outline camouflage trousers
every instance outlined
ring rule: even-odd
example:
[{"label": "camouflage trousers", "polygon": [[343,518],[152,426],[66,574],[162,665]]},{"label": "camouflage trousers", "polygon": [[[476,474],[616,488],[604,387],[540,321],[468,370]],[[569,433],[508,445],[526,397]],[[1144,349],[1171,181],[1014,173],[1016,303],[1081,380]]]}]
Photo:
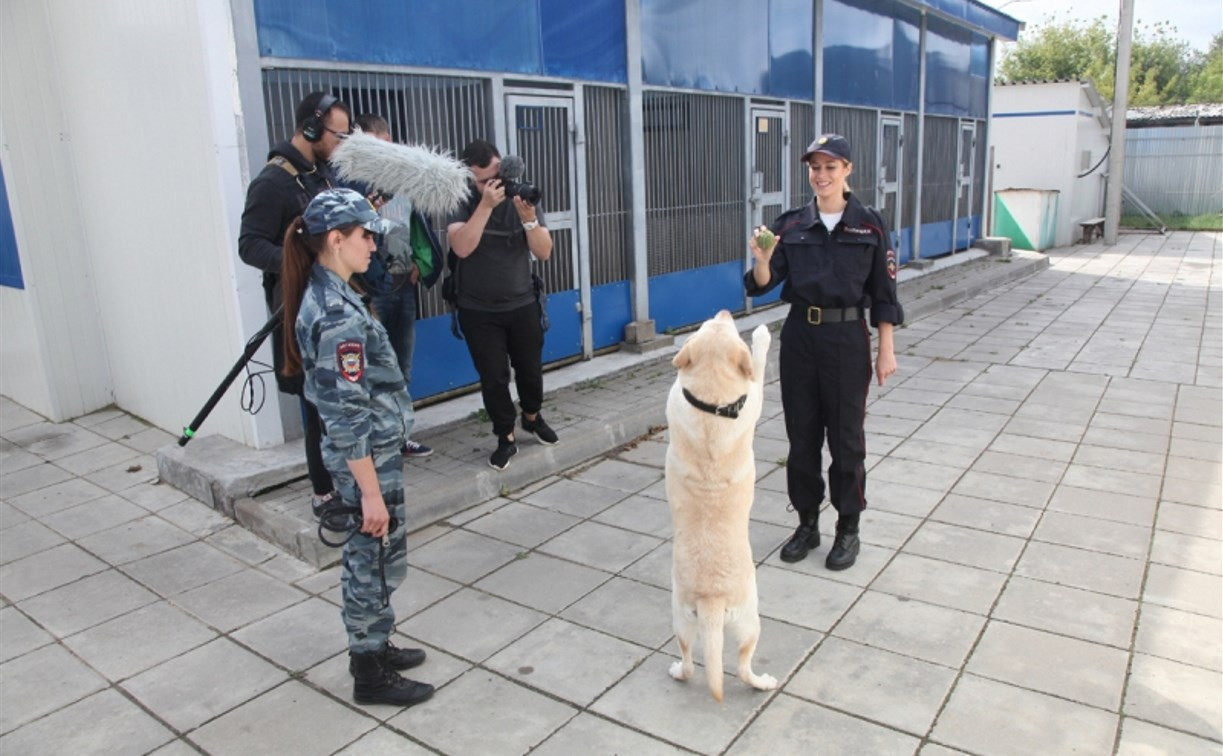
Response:
[{"label": "camouflage trousers", "polygon": [[[341,578],[342,600],[341,615],[347,631],[350,651],[360,653],[381,650],[394,628],[395,616],[388,597],[404,580],[407,568],[406,549],[405,501],[403,485],[403,463],[398,444],[390,448],[373,451],[373,459],[383,497],[391,517],[396,520],[396,526],[389,534],[389,545],[382,547],[382,539],[358,533],[344,546]],[[360,505],[361,495],[354,479],[346,464],[341,461],[342,468],[328,463],[337,490],[346,503]],[[384,606],[384,580],[388,603]],[[380,549],[383,553],[380,565]]]}]

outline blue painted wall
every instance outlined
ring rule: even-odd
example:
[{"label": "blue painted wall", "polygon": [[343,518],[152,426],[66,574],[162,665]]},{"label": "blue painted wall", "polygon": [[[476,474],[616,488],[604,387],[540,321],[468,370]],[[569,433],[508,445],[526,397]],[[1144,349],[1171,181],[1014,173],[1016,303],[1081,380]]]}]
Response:
[{"label": "blue painted wall", "polygon": [[626,81],[624,8],[621,0],[507,0],[495,4],[482,0],[459,0],[404,2],[400,0],[254,0],[260,52],[263,56],[508,72],[622,83]]},{"label": "blue painted wall", "polygon": [[15,236],[11,210],[8,200],[6,187],[2,171],[0,171],[0,285],[24,289],[24,284]]},{"label": "blue painted wall", "polygon": [[917,111],[919,103],[919,72],[920,16],[918,12],[889,0],[824,0],[824,95],[827,102],[900,110]]},{"label": "blue painted wall", "polygon": [[928,21],[926,58],[927,68],[926,106],[928,113],[982,119],[986,118],[989,84],[988,39],[932,16]]},{"label": "blue painted wall", "polygon": [[736,0],[641,0],[642,63],[644,83],[651,85],[811,99],[814,89],[812,45],[813,9],[810,0],[767,0],[766,4]]}]

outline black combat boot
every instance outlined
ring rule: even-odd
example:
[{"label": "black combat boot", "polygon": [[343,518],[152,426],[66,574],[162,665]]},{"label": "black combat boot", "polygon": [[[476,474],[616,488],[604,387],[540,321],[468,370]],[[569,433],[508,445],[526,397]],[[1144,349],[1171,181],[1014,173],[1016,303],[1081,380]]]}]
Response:
[{"label": "black combat boot", "polygon": [[818,530],[816,517],[800,513],[800,524],[794,533],[782,548],[780,556],[782,561],[791,563],[803,560],[811,549],[817,548],[820,544],[820,535]]},{"label": "black combat boot", "polygon": [[838,518],[834,543],[826,559],[826,569],[838,571],[851,567],[855,562],[860,550],[859,531],[859,515],[849,515]]},{"label": "black combat boot", "polygon": [[[427,659],[425,650],[415,648],[401,649],[395,646],[388,640],[381,653],[381,658],[383,665],[398,671],[407,670],[419,666]],[[356,674],[354,658],[350,655],[349,671],[355,678]]]},{"label": "black combat boot", "polygon": [[424,701],[432,696],[434,689],[433,685],[405,679],[382,662],[383,651],[361,653],[350,653],[350,668],[355,676],[353,698],[359,704],[387,704],[404,707],[411,706]]}]

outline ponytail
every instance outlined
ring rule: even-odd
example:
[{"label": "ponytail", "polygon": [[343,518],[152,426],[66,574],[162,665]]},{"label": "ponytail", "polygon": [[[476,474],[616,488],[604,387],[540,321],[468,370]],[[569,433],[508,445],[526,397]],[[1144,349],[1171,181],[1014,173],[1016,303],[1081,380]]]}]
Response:
[{"label": "ponytail", "polygon": [[283,248],[281,281],[283,309],[282,321],[284,349],[283,374],[288,378],[300,373],[302,369],[301,355],[295,332],[295,325],[313,264],[323,244],[324,237],[308,235],[304,227],[303,220],[300,216],[294,219],[286,231]]}]

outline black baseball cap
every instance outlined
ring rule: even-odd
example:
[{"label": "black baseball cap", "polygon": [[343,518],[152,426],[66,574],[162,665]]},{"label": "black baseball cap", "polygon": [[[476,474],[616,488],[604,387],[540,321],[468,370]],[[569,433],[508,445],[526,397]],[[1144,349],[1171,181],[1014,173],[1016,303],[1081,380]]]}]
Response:
[{"label": "black baseball cap", "polygon": [[808,162],[811,156],[817,153],[821,153],[850,162],[852,162],[850,155],[850,146],[847,140],[841,135],[830,133],[819,136],[811,143],[801,158],[801,162]]}]

